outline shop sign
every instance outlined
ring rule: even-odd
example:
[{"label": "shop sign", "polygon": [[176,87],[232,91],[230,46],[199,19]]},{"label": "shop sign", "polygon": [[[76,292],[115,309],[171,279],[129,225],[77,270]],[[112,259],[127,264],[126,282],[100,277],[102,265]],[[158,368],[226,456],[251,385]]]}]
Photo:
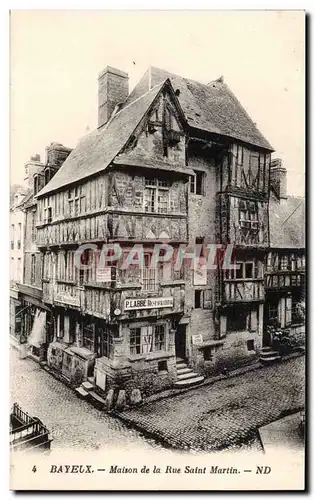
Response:
[{"label": "shop sign", "polygon": [[162,308],[166,308],[173,307],[174,300],[173,297],[158,297],[154,298],[130,298],[125,300],[124,307],[124,311],[133,310],[145,309]]},{"label": "shop sign", "polygon": [[96,282],[106,283],[107,282],[111,282],[112,280],[112,267],[104,267],[102,268],[98,268],[96,272]]},{"label": "shop sign", "polygon": [[194,284],[195,286],[206,285],[207,283],[207,265],[205,264],[201,264],[203,265],[198,265],[194,270]]},{"label": "shop sign", "polygon": [[74,297],[66,294],[57,294],[54,301],[66,304],[75,306],[79,306],[79,299],[78,297]]},{"label": "shop sign", "polygon": [[203,342],[203,338],[202,334],[195,334],[197,335],[192,335],[193,344],[196,345],[201,345]]}]

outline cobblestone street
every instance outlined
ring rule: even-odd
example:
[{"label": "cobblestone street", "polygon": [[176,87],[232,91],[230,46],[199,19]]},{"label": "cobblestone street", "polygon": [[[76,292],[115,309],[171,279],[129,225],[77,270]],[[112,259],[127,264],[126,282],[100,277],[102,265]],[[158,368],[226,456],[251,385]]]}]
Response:
[{"label": "cobblestone street", "polygon": [[117,447],[121,450],[129,449],[135,447],[145,450],[160,447],[155,442],[144,438],[135,430],[127,428],[121,421],[106,414],[96,409],[88,403],[77,398],[74,392],[45,371],[34,361],[30,359],[20,360],[18,351],[11,348],[10,368],[11,372],[11,403],[16,402],[32,416],[37,416],[50,431],[53,438],[52,449],[61,448],[87,450],[103,449],[107,446]]},{"label": "cobblestone street", "polygon": [[304,357],[298,357],[281,363],[218,382],[212,385],[206,385],[177,396],[157,401],[139,408],[126,410],[120,415],[123,419],[149,434],[159,438],[164,443],[176,448],[210,451],[238,447],[244,443],[248,445],[251,441],[257,444],[257,427],[265,425],[287,414],[292,413],[304,405]]}]

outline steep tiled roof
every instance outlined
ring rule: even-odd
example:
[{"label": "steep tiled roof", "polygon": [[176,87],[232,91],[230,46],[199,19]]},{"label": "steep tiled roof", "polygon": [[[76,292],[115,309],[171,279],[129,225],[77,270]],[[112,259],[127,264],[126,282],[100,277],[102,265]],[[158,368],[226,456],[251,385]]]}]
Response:
[{"label": "steep tiled roof", "polygon": [[305,248],[305,199],[301,197],[296,197],[290,196],[286,199],[276,200],[274,196],[272,196],[269,203],[270,238],[270,246],[273,248]]},{"label": "steep tiled roof", "polygon": [[55,175],[45,187],[38,193],[38,197],[65,186],[102,171],[109,165],[124,146],[135,129],[162,88],[163,84],[159,84],[143,95],[126,106],[120,111],[103,127],[94,131],[83,138],[73,150]]},{"label": "steep tiled roof", "polygon": [[24,197],[21,201],[15,208],[19,209],[23,209],[26,203],[29,203],[33,198],[33,189],[29,188],[28,188],[26,193]]},{"label": "steep tiled roof", "polygon": [[192,127],[232,138],[273,151],[272,147],[259,131],[252,120],[238,100],[226,84],[219,80],[211,82],[207,85],[178,76],[161,69],[151,67],[144,75],[126,100],[125,105],[127,105],[152,86],[155,85],[169,77],[174,89],[180,91],[178,98],[188,123]]}]

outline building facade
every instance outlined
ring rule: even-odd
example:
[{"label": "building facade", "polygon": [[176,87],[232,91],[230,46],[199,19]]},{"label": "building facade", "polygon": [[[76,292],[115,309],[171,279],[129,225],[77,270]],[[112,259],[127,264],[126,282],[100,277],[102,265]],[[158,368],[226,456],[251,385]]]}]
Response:
[{"label": "building facade", "polygon": [[[28,348],[28,354],[39,361],[46,359],[47,348],[50,338],[52,315],[50,310],[42,301],[42,255],[37,246],[36,232],[37,216],[37,200],[33,197],[56,172],[71,150],[57,143],[52,143],[46,150],[46,164],[42,163],[38,154],[25,163],[25,176],[24,181],[25,191],[21,197],[15,211],[22,222],[20,231],[21,235],[20,254],[21,265],[17,267],[13,262],[14,271],[20,270],[19,280],[16,284],[16,294],[19,306],[15,308],[15,324],[14,335],[18,343]],[[11,259],[16,258],[15,253],[11,251]],[[17,243],[11,243],[11,247]]]},{"label": "building facade", "polygon": [[[203,85],[151,67],[129,95],[128,74],[108,66],[99,76],[99,118],[98,129],[82,139],[52,179],[44,177],[44,187],[37,192],[37,245],[43,260],[43,303],[52,311],[51,334],[47,352],[47,364],[76,386],[88,379],[104,392],[111,388],[139,389],[145,395],[173,386],[180,387],[200,382],[206,376],[250,362],[260,350],[263,340],[265,289],[264,263],[270,246],[269,215],[270,189],[269,177],[272,148],[260,132],[222,79]],[[101,265],[103,244],[120,247],[120,256],[109,255]],[[158,257],[171,248],[172,257],[156,263],[156,245],[160,245]],[[224,266],[227,249],[231,249],[230,260],[236,267],[228,270]],[[195,269],[191,268],[190,252],[194,252],[200,249]],[[205,265],[214,247],[213,266]],[[125,266],[126,257],[131,255],[132,265]],[[184,251],[183,265],[177,265]]]},{"label": "building facade", "polygon": [[[305,205],[304,198],[287,195],[286,184],[286,170],[279,159],[274,159],[271,166],[272,187],[270,193],[270,247],[266,257],[265,282],[266,297],[265,304],[265,325],[272,327],[272,330],[282,329],[299,338],[301,344],[305,344]],[[264,344],[272,342],[270,336],[269,329],[265,329]]]}]

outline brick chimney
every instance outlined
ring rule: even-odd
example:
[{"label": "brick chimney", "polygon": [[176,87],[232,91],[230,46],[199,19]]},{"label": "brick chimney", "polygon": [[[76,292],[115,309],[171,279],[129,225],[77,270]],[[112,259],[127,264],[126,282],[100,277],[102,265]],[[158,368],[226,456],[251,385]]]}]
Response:
[{"label": "brick chimney", "polygon": [[287,199],[287,172],[286,168],[282,166],[282,160],[278,158],[271,160],[270,173],[270,185],[279,199]]},{"label": "brick chimney", "polygon": [[46,163],[47,165],[52,167],[59,168],[64,162],[69,155],[71,153],[72,149],[65,146],[60,143],[54,142],[53,142],[48,146],[46,148]]},{"label": "brick chimney", "polygon": [[108,66],[99,74],[98,81],[98,128],[99,128],[106,124],[110,118],[116,106],[122,103],[127,99],[129,92],[128,74],[118,69]]}]

